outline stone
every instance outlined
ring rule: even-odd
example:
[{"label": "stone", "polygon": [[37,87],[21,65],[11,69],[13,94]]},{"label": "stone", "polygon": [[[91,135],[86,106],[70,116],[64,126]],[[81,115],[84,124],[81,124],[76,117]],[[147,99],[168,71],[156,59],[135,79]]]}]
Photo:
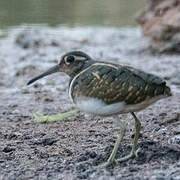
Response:
[{"label": "stone", "polygon": [[149,41],[149,47],[152,51],[162,53],[166,52],[169,53],[180,53],[180,0],[150,0],[150,4],[148,9],[140,14],[137,19],[137,22],[141,25],[142,29],[142,32],[144,36],[148,37]]},{"label": "stone", "polygon": [[180,135],[176,135],[170,139],[170,143],[175,144],[180,144]]}]

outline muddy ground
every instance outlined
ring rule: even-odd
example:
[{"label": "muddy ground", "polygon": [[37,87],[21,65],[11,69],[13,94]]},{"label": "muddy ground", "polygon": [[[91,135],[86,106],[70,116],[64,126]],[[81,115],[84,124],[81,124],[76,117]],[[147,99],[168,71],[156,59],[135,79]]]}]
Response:
[{"label": "muddy ground", "polygon": [[[0,179],[43,179],[129,179],[156,179],[160,180],[165,179],[180,179],[180,55],[153,55],[146,48],[146,40],[142,37],[139,29],[135,28],[123,29],[86,27],[72,28],[62,27],[50,28],[44,27],[40,29],[36,28],[27,31],[19,27],[8,32],[0,32],[0,133]],[[112,150],[116,138],[117,132],[114,128],[113,118],[92,117],[83,113],[78,113],[76,117],[59,122],[47,123],[38,123],[33,121],[32,114],[37,111],[45,114],[55,114],[68,111],[74,108],[68,96],[67,90],[69,78],[63,74],[55,74],[39,81],[31,86],[26,86],[27,81],[36,75],[57,63],[61,55],[72,50],[83,50],[93,57],[99,60],[110,61],[116,63],[124,63],[155,74],[166,79],[172,90],[174,96],[160,101],[137,114],[142,123],[141,137],[138,145],[141,149],[138,159],[131,159],[125,162],[119,163],[114,167],[108,169],[94,170],[93,167],[106,161]],[[128,129],[124,140],[118,152],[117,159],[123,156],[130,152],[133,137],[134,121],[130,115],[125,117],[119,116],[126,124]]]}]

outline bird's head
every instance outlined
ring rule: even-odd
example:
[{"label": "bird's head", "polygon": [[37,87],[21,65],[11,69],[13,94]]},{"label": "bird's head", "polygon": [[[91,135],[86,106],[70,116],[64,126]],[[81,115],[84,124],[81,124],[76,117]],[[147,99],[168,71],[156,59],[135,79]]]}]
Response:
[{"label": "bird's head", "polygon": [[88,55],[83,52],[79,51],[74,51],[72,52],[66,53],[66,54],[62,56],[61,60],[59,62],[59,66],[60,72],[64,72],[65,73],[71,77],[75,75],[82,70],[87,63],[88,62],[92,60]]},{"label": "bird's head", "polygon": [[93,61],[90,56],[89,56],[83,52],[79,51],[74,51],[67,53],[61,57],[61,58],[58,64],[50,68],[50,69],[36,77],[30,80],[27,84],[28,85],[36,81],[37,80],[42,78],[48,75],[58,72],[63,72],[70,76],[71,77],[75,76],[77,74],[82,70],[90,65]]}]

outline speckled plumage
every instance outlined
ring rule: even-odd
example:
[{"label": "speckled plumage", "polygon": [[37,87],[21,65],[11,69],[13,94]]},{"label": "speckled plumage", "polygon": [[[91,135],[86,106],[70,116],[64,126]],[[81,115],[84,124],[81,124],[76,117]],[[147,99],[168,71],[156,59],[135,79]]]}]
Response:
[{"label": "speckled plumage", "polygon": [[[95,113],[94,109],[81,108],[81,104],[85,105],[89,107],[94,107],[91,105],[85,104],[85,100],[88,100],[87,103],[94,102],[97,106],[100,102],[102,106],[120,103],[124,103],[124,108],[117,111],[116,109],[116,113],[124,113],[138,111],[144,108],[162,98],[167,97],[171,95],[170,88],[166,86],[166,82],[160,78],[156,76],[142,71],[129,66],[125,66],[106,62],[102,62],[96,61],[86,54],[80,51],[73,51],[62,56],[61,60],[58,65],[52,68],[50,70],[31,80],[29,83],[31,83],[40,78],[54,71],[55,67],[55,72],[61,71],[69,75],[71,79],[69,85],[69,94],[74,103],[76,104],[79,109],[91,113]],[[108,108],[109,115],[113,114],[114,110],[112,108],[112,113],[110,113]],[[93,101],[89,101],[89,99],[93,99]],[[95,99],[99,102],[95,103]],[[82,99],[84,101],[79,103]],[[103,112],[105,113],[107,116],[107,112]],[[113,106],[116,108],[118,106]],[[104,113],[102,112],[100,115]]]},{"label": "speckled plumage", "polygon": [[110,104],[119,102],[124,101],[128,104],[137,104],[149,99],[159,96],[169,96],[170,90],[166,85],[164,81],[158,77],[151,74],[144,73],[143,71],[138,70],[131,67],[118,65],[108,66],[113,64],[103,62],[104,63],[99,63],[95,62],[88,67],[78,76],[78,73],[73,79],[72,77],[73,83],[71,89],[71,94],[72,98],[76,103],[76,99],[80,96],[95,98],[101,99],[105,104]]},{"label": "speckled plumage", "polygon": [[[135,112],[145,108],[151,104],[162,98],[166,97],[171,96],[170,88],[166,86],[166,82],[160,78],[156,76],[131,67],[105,62],[99,62],[92,59],[91,57],[84,53],[79,51],[74,51],[63,55],[58,65],[54,66],[44,73],[36,77],[28,82],[28,85],[39,79],[50,74],[57,72],[63,72],[70,76],[71,79],[69,85],[69,95],[78,108],[83,111],[97,115],[104,116],[114,115],[124,113],[131,113],[135,120],[135,126],[136,132],[134,137],[132,149],[129,155],[122,158],[118,160],[120,162],[128,159],[132,157],[137,157],[138,155],[137,144],[140,132],[141,124],[139,120],[134,113]],[[119,146],[125,134],[125,128],[124,124],[120,121],[118,121],[120,130],[119,135],[116,141],[115,145],[109,158],[105,166],[109,165],[115,162],[115,157]]]}]

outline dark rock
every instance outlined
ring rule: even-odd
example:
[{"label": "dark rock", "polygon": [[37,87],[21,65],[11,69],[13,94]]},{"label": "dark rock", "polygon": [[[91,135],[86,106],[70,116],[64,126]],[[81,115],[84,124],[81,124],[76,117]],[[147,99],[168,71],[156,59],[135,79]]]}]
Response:
[{"label": "dark rock", "polygon": [[92,151],[93,152],[88,151],[84,154],[82,154],[78,157],[77,162],[80,162],[89,160],[90,158],[93,159],[97,156],[96,152]]},{"label": "dark rock", "polygon": [[56,140],[54,137],[50,136],[43,136],[43,139],[42,137],[41,142],[44,146],[49,145],[54,145],[52,144],[57,141]]},{"label": "dark rock", "polygon": [[45,159],[47,159],[49,156],[49,154],[41,152],[40,154],[40,158]]},{"label": "dark rock", "polygon": [[71,156],[73,153],[71,150],[66,148],[64,151],[66,154],[66,156]]},{"label": "dark rock", "polygon": [[31,140],[28,142],[28,144],[33,145],[41,145],[45,146],[49,145],[49,146],[53,145],[53,143],[57,141],[53,136],[50,136],[47,135],[43,136],[43,137],[39,139]]},{"label": "dark rock", "polygon": [[7,146],[3,148],[3,152],[8,153],[16,150],[14,149],[16,148],[14,148],[10,146]]},{"label": "dark rock", "polygon": [[139,169],[140,168],[134,167],[129,167],[129,171],[132,172],[137,172]]},{"label": "dark rock", "polygon": [[88,156],[84,155],[80,155],[80,156],[77,161],[80,162],[88,160]]},{"label": "dark rock", "polygon": [[93,159],[94,158],[97,156],[96,152],[94,151],[90,152],[89,153],[89,157]]},{"label": "dark rock", "polygon": [[173,144],[179,144],[180,146],[180,135],[176,135],[170,139],[170,142]]},{"label": "dark rock", "polygon": [[81,164],[77,165],[76,170],[79,172],[84,172],[89,169],[90,164],[88,163],[79,163]]}]

